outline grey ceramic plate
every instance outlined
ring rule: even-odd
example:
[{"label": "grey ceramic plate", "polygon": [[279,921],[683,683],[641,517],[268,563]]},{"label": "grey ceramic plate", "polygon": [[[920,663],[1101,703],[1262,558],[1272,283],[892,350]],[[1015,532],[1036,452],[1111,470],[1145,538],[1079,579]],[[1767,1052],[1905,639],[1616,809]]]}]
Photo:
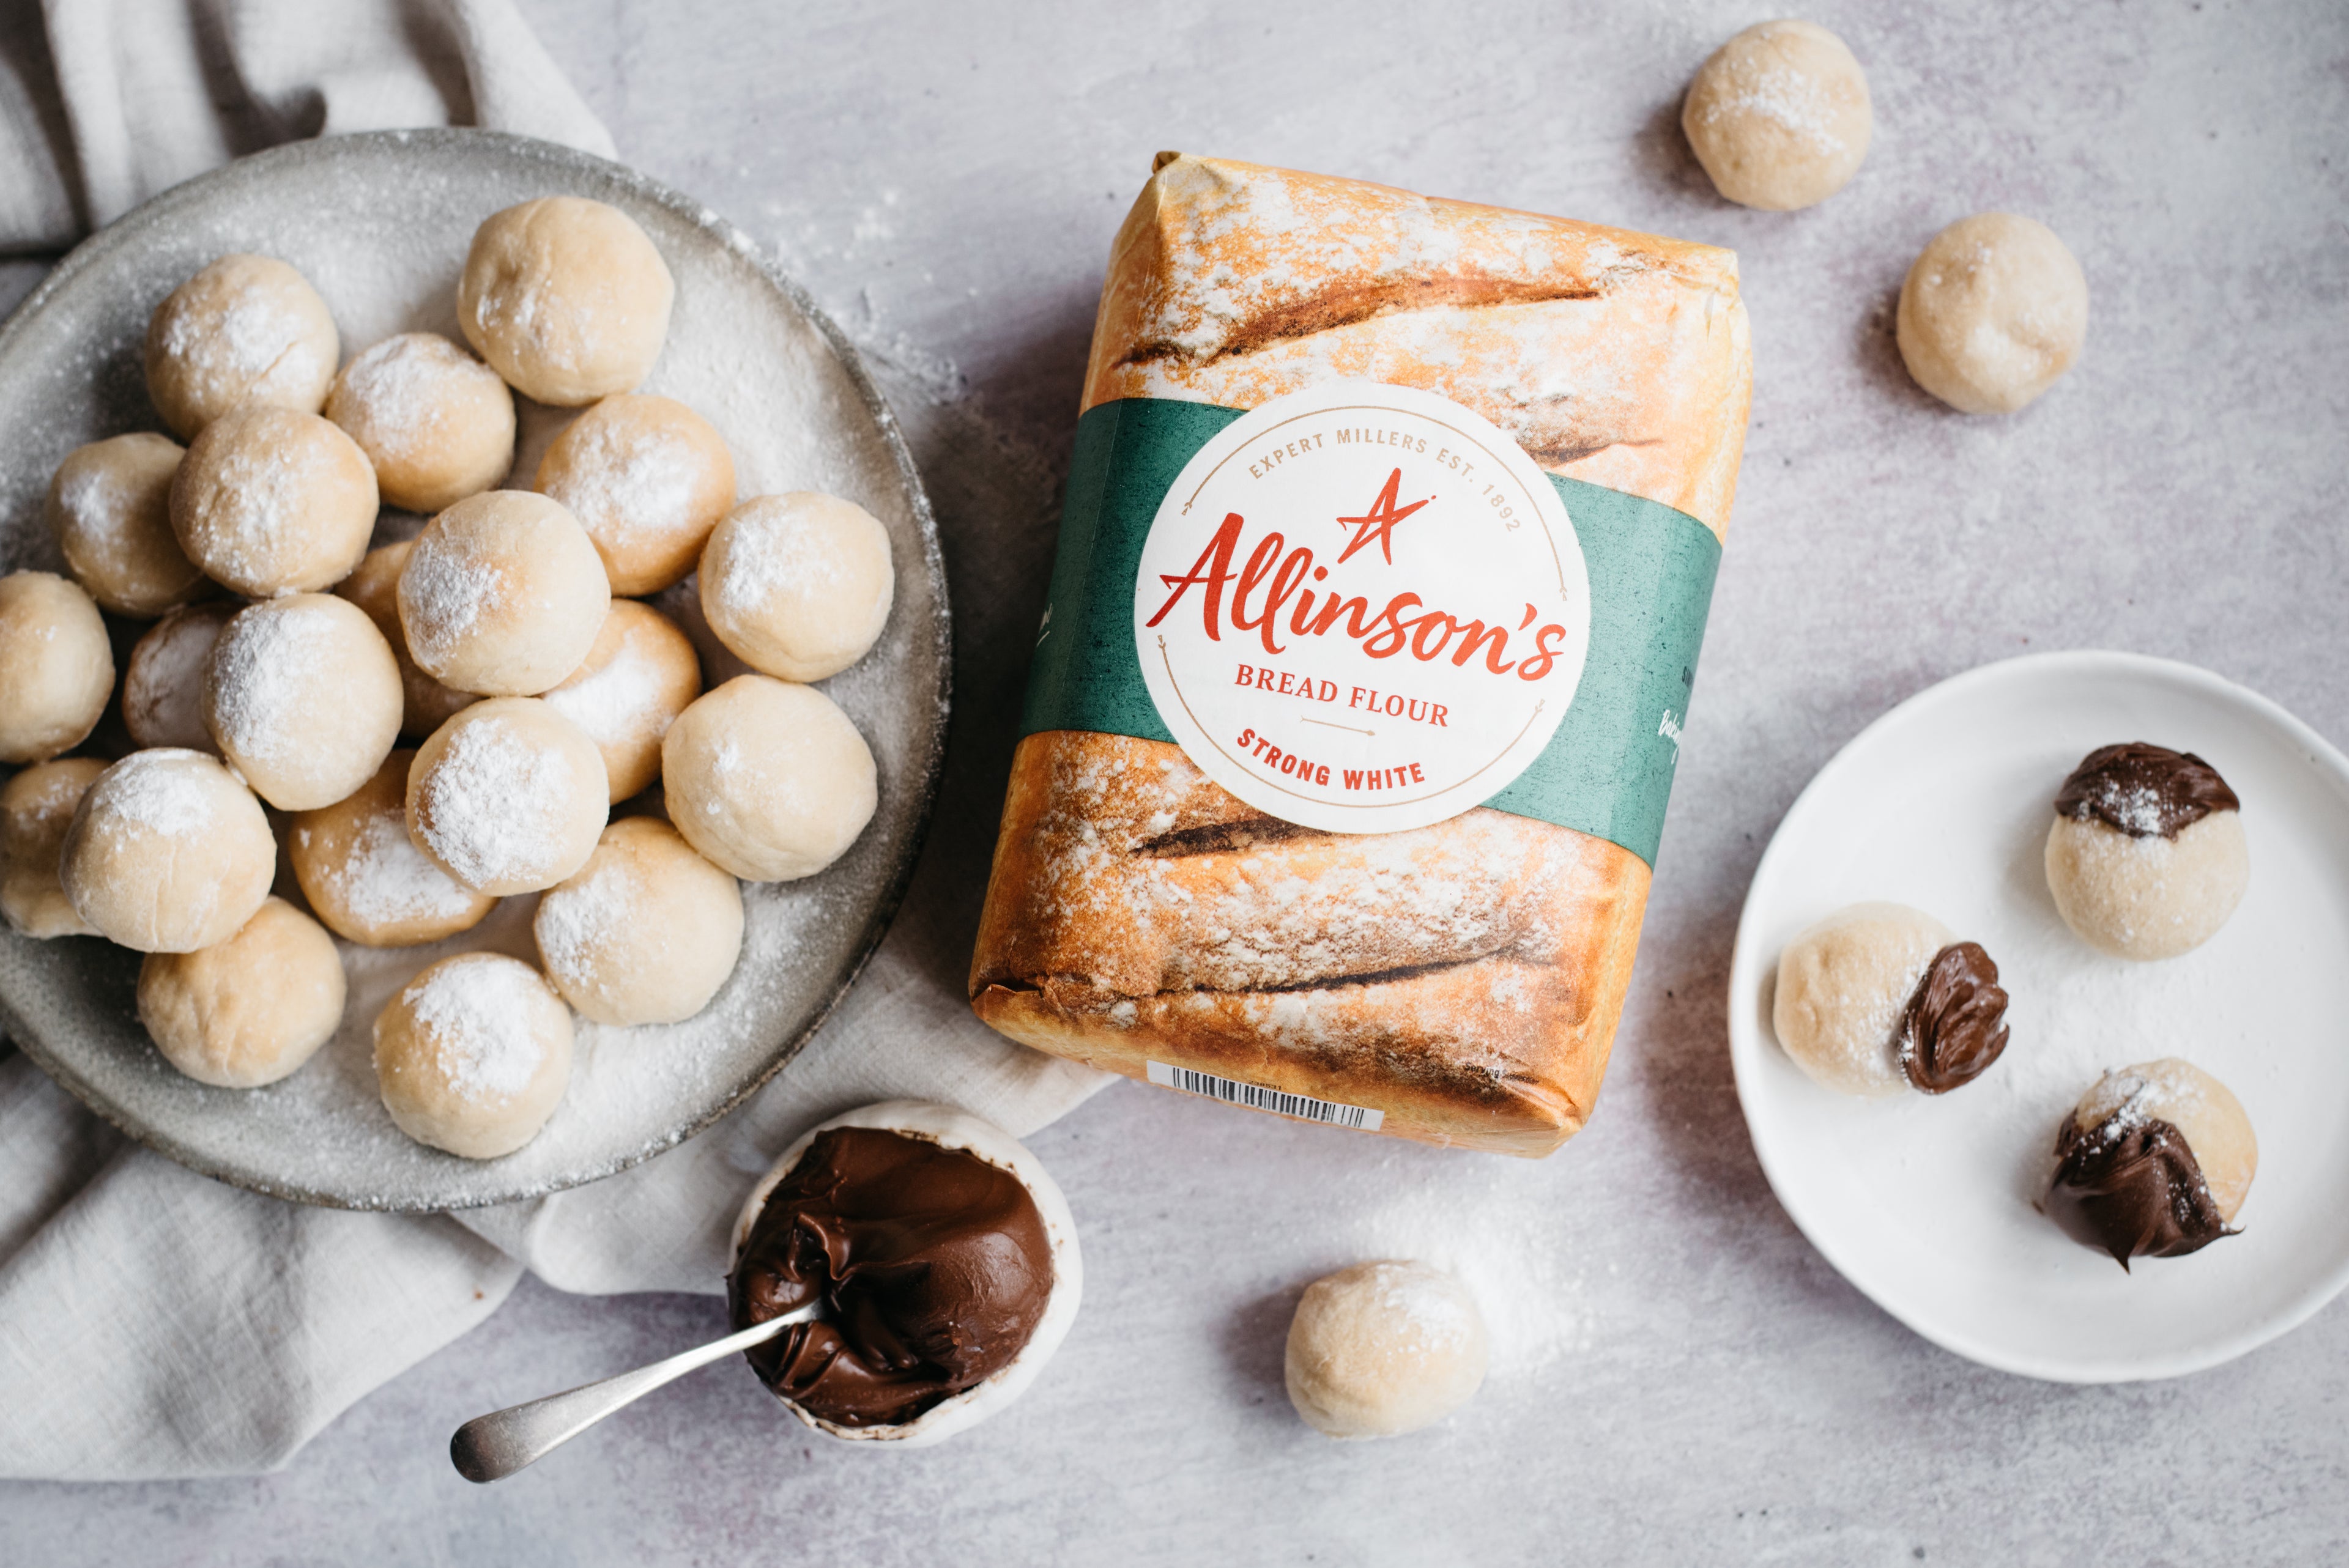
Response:
[{"label": "grey ceramic plate", "polygon": [[[619,206],[647,229],[678,281],[669,340],[647,389],[680,398],[709,418],[730,442],[743,495],[814,488],[857,500],[890,530],[897,572],[895,605],[880,643],[859,665],[823,684],[867,738],[879,769],[879,810],[858,842],[823,873],[797,882],[746,886],[746,945],[737,972],[702,1016],[679,1026],[614,1030],[583,1024],[567,1099],[535,1141],[503,1160],[471,1162],[409,1142],[388,1119],[376,1093],[368,1032],[382,1001],[413,972],[448,953],[486,945],[530,957],[529,900],[508,900],[482,928],[441,944],[383,953],[344,947],[352,994],[340,1034],[293,1078],[256,1091],[217,1089],[185,1079],[159,1057],[134,1016],[138,955],[88,937],[37,943],[0,932],[0,1025],[60,1083],[134,1137],[205,1174],[292,1200],[356,1208],[417,1211],[480,1205],[538,1195],[608,1175],[671,1146],[719,1116],[789,1062],[845,990],[881,938],[904,891],[933,799],[945,732],[949,672],[948,614],[935,524],[895,421],[837,329],[736,230],[704,207],[626,169],[564,148],[488,132],[452,130],[370,134],[290,145],[241,161],[157,197],[75,250],[0,332],[0,570],[60,567],[41,513],[53,467],[75,446],[124,430],[160,428],[144,394],[140,346],[150,310],[172,287],[218,254],[242,250],[276,254],[303,271],[334,308],[346,356],[398,330],[429,329],[455,337],[454,282],[475,226],[491,212],[534,196],[571,192]],[[525,405],[517,484],[568,415]],[[704,637],[710,684],[739,672]],[[386,513],[378,541],[412,531],[419,521]],[[690,622],[690,595],[674,590],[662,603]]]}]

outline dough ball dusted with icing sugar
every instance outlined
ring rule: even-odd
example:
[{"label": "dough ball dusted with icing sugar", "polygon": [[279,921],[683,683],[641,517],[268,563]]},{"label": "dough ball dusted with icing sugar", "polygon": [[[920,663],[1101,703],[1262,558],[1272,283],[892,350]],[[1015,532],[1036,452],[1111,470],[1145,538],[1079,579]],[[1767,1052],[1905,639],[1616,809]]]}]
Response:
[{"label": "dough ball dusted with icing sugar", "polygon": [[748,881],[794,880],[832,864],[859,836],[878,802],[876,769],[868,747],[851,721],[823,692],[756,675],[739,676],[697,700],[672,724],[663,742],[664,790],[670,818],[689,844],[719,867]]},{"label": "dough ball dusted with icing sugar", "polygon": [[376,344],[352,360],[336,377],[326,403],[325,416],[348,434],[372,462],[385,505],[428,514],[497,485],[512,465],[517,418],[511,392],[495,372],[444,336],[409,332]]},{"label": "dough ball dusted with icing sugar", "polygon": [[467,341],[512,386],[540,403],[574,407],[636,387],[648,375],[662,350],[675,292],[672,278],[653,242],[632,219],[614,207],[577,197],[559,196],[530,201],[492,215],[476,232],[459,283],[459,319]]},{"label": "dough ball dusted with icing sugar", "polygon": [[1992,1066],[2008,1045],[2007,993],[1998,985],[1999,968],[1979,944],[1959,941],[1940,923],[1921,912],[1896,903],[1868,903],[1847,906],[1805,930],[1782,954],[1773,1009],[1773,1026],[1788,1056],[1814,1080],[1838,1092],[1875,1098],[1911,1089],[1938,1095],[1961,1087]]},{"label": "dough ball dusted with icing sugar", "polygon": [[587,657],[567,680],[544,694],[544,701],[575,723],[596,743],[604,757],[612,802],[616,803],[647,789],[659,776],[662,740],[673,720],[702,693],[698,658],[689,639],[667,617],[648,605],[624,599],[616,601]]},{"label": "dough ball dusted with icing sugar", "polygon": [[409,652],[398,612],[397,590],[399,575],[415,545],[413,541],[402,541],[370,551],[355,572],[336,587],[335,593],[360,608],[375,624],[391,648],[399,671],[403,697],[401,734],[424,738],[457,712],[479,700],[478,695],[445,686],[418,666]]},{"label": "dough ball dusted with icing sugar", "polygon": [[2108,1072],[2089,1088],[2059,1129],[2054,1149],[2055,1170],[2042,1208],[2075,1241],[2109,1253],[2127,1270],[2133,1256],[2182,1257],[2230,1234],[2257,1171],[2258,1149],[2251,1125],[2238,1098],[2213,1076],[2180,1058],[2165,1058]]},{"label": "dough ball dusted with icing sugar", "polygon": [[70,581],[51,573],[26,571],[0,577],[0,763],[18,764],[47,759],[80,744],[97,725],[112,693],[115,667],[104,623],[89,595]]},{"label": "dough ball dusted with icing sugar", "polygon": [[212,653],[220,634],[243,606],[237,601],[210,601],[176,609],[151,626],[134,645],[125,673],[122,696],[122,717],[132,740],[140,748],[172,747],[217,753],[217,748],[203,717],[202,696]]},{"label": "dough ball dusted with icing sugar", "polygon": [[803,491],[754,498],[731,511],[712,533],[701,558],[699,589],[705,617],[724,645],[758,671],[801,683],[821,679],[854,665],[874,644],[886,621],[895,591],[891,548],[885,528],[862,507],[833,496]]},{"label": "dough ball dusted with icing sugar", "polygon": [[76,912],[66,895],[59,876],[60,851],[75,810],[91,784],[104,772],[107,764],[93,758],[65,758],[39,763],[20,771],[0,791],[0,917],[17,934],[37,939],[97,934]]},{"label": "dough ball dusted with icing sugar", "polygon": [[203,573],[184,553],[171,530],[169,504],[171,486],[185,450],[165,436],[136,432],[76,448],[57,468],[47,497],[47,516],[71,573],[104,609],[134,619],[150,619],[195,596],[203,587]]},{"label": "dough ball dusted with icing sugar", "polygon": [[2229,920],[2248,889],[2249,856],[2237,795],[2203,758],[2142,741],[2102,747],[2086,757],[2060,788],[2043,859],[2049,887],[2059,913],[2073,931],[2099,950],[2122,958],[2148,962],[2179,955],[2207,942]]},{"label": "dough ball dusted with icing sugar", "polygon": [[289,856],[302,891],[320,920],[345,939],[371,947],[404,946],[439,940],[471,928],[487,916],[498,901],[458,883],[419,850],[409,835],[406,811],[407,781],[415,753],[405,749],[392,751],[374,776],[351,795],[333,804],[295,815],[288,828]]},{"label": "dough ball dusted with icing sugar", "polygon": [[305,593],[254,604],[233,618],[214,644],[204,685],[203,717],[221,751],[264,800],[284,810],[307,810],[349,796],[375,772],[396,743],[402,712],[402,690],[393,652],[372,621],[354,604],[334,595]]},{"label": "dough ball dusted with icing sugar", "polygon": [[2055,234],[2031,218],[1993,211],[1961,220],[1933,236],[1906,275],[1896,313],[1896,340],[1908,370],[1924,390],[1961,411],[1975,414],[2015,412],[2040,396],[2073,366],[2084,345],[2088,309],[2087,282],[2076,260]]},{"label": "dough ball dusted with icing sugar", "polygon": [[580,521],[602,555],[615,594],[643,595],[657,593],[691,573],[711,531],[735,501],[736,478],[732,459],[719,433],[690,408],[670,398],[647,395],[621,395],[603,398],[559,434],[539,466],[533,486],[567,507]]},{"label": "dough ball dusted with icing sugar", "polygon": [[151,316],[145,342],[145,375],[150,398],[169,427],[182,439],[191,439],[210,423],[241,405],[258,404],[316,414],[325,400],[340,359],[339,338],[326,304],[294,267],[272,257],[233,253],[211,263],[170,294]]},{"label": "dough ball dusted with icing sugar", "polygon": [[477,892],[502,896],[550,888],[578,870],[593,852],[607,815],[606,782],[599,749],[578,727],[537,698],[498,698],[473,705],[454,717],[423,744],[410,766],[405,799],[409,832],[419,847],[450,877]]},{"label": "dough ball dusted with icing sugar", "polygon": [[236,934],[222,943],[188,954],[150,953],[142,965],[137,993],[140,1017],[165,1059],[188,1077],[218,1088],[252,1088],[281,1080],[301,1068],[336,1031],[346,998],[346,976],[333,940],[317,923],[282,899],[270,897]]},{"label": "dough ball dusted with icing sugar", "polygon": [[181,549],[207,575],[250,599],[323,590],[347,576],[365,555],[379,504],[374,472],[364,453],[339,428],[316,415],[267,406],[247,406],[216,418],[196,438],[175,474],[171,493],[171,521]]},{"label": "dough ball dusted with icing sugar", "polygon": [[580,871],[543,896],[533,927],[548,977],[573,1007],[594,1022],[619,1026],[682,1022],[701,1011],[732,973],[740,954],[745,916],[736,879],[698,854],[670,825],[653,818],[628,818],[606,826],[595,851]]},{"label": "dough ball dusted with icing sugar", "polygon": [[1350,1439],[1399,1435],[1428,1426],[1464,1406],[1482,1385],[1489,1358],[1486,1329],[1474,1297],[1455,1276],[1421,1263],[1383,1260],[1362,1263],[1319,1279],[1306,1289],[1292,1320],[1285,1354],[1285,1377],[1291,1402],[1307,1422],[1331,1438]]},{"label": "dough ball dusted with icing sugar", "polygon": [[1812,22],[1788,19],[1759,23],[1734,36],[1700,67],[1684,100],[1681,121],[1692,150],[1723,197],[1748,207],[1780,211],[1809,207],[1841,191],[1859,169],[1872,137],[1872,106],[1864,69],[1837,35]]},{"label": "dough ball dusted with icing sugar", "polygon": [[108,940],[140,952],[191,952],[227,940],[243,926],[269,895],[276,867],[276,845],[258,799],[219,759],[189,749],[156,748],[135,753],[110,766],[89,787],[78,808],[60,852],[58,874],[76,913]]},{"label": "dough ball dusted with icing sugar", "polygon": [[444,959],[418,975],[380,1013],[374,1026],[375,1061],[383,1101],[396,1126],[417,1141],[470,1159],[490,1159],[514,1152],[536,1136],[561,1101],[570,1076],[574,1035],[571,1015],[534,968],[518,960],[492,953],[469,953]]},{"label": "dough ball dusted with icing sugar", "polygon": [[599,556],[576,521],[559,503],[530,492],[492,491],[457,502],[432,520],[417,540],[399,573],[396,597],[409,651],[419,667],[450,687],[487,696],[534,696],[556,685],[576,669],[594,644],[608,608],[611,593]]}]

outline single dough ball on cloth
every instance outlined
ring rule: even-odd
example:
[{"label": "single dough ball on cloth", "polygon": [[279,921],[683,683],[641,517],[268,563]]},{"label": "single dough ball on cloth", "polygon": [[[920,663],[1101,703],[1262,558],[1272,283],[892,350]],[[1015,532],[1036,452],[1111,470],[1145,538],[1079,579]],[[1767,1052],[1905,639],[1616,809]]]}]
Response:
[{"label": "single dough ball on cloth", "polygon": [[85,793],[67,831],[59,860],[60,880],[76,913],[101,936],[140,952],[192,952],[226,940],[242,928],[269,895],[277,865],[276,844],[259,800],[220,760],[191,749],[157,748],[134,753],[108,768]]},{"label": "single dough ball on cloth", "polygon": [[2086,757],[2060,788],[2043,861],[2057,911],[2075,934],[2101,951],[2123,958],[2148,962],[2176,956],[2200,945],[2225,924],[2247,892],[2250,864],[2238,797],[2202,758],[2143,742],[2103,747]]},{"label": "single dough ball on cloth", "polygon": [[1305,1290],[1290,1326],[1285,1355],[1285,1378],[1291,1401],[1304,1420],[1330,1437],[1348,1439],[1399,1435],[1426,1427],[1462,1408],[1480,1387],[1487,1368],[1488,1341],[1483,1317],[1472,1295],[1454,1275],[1418,1262],[1382,1260],[1361,1263],[1316,1281]]},{"label": "single dough ball on cloth", "polygon": [[346,998],[346,976],[333,940],[320,924],[284,900],[271,896],[237,933],[222,943],[191,953],[150,953],[142,965],[137,993],[140,1017],[165,1059],[189,1078],[218,1088],[253,1088],[284,1079],[303,1066],[336,1031]]},{"label": "single dough ball on cloth", "polygon": [[615,207],[578,197],[540,198],[495,213],[476,231],[459,284],[459,321],[466,338],[508,383],[540,403],[572,407],[633,388],[649,374],[663,346],[675,292],[673,279],[644,229]]},{"label": "single dough ball on cloth", "polygon": [[71,573],[104,609],[135,619],[150,619],[195,596],[204,585],[203,573],[186,556],[172,531],[169,505],[171,483],[185,449],[168,438],[150,432],[119,436],[75,449],[58,466],[47,496],[47,516]]},{"label": "single dough ball on cloth", "polygon": [[752,498],[726,516],[710,536],[700,562],[699,593],[705,617],[724,645],[755,669],[790,681],[820,680],[856,663],[879,637],[894,597],[894,573],[889,536],[880,521],[856,504],[816,491]]},{"label": "single dough ball on cloth", "polygon": [[325,416],[348,434],[371,461],[385,505],[429,514],[498,484],[512,465],[517,418],[511,391],[494,371],[451,341],[436,334],[409,332],[378,343],[352,360],[336,377],[325,405]]},{"label": "single dough ball on cloth", "polygon": [[247,598],[325,590],[349,573],[365,555],[379,506],[374,471],[362,450],[338,428],[317,415],[265,406],[247,406],[215,419],[196,438],[175,474],[171,493],[171,521],[181,549],[206,574]]},{"label": "single dough ball on cloth", "polygon": [[1812,22],[1789,19],[1759,23],[1734,36],[1700,67],[1684,100],[1681,122],[1693,151],[1723,197],[1748,207],[1786,211],[1816,204],[1841,190],[1859,169],[1872,137],[1872,107],[1864,69],[1837,35]]},{"label": "single dough ball on cloth", "polygon": [[459,501],[433,519],[416,541],[400,572],[396,596],[408,645],[418,665],[448,686],[486,696],[534,696],[563,681],[585,660],[599,632],[612,596],[600,558],[578,523],[559,503],[531,492],[491,491]]},{"label": "single dough ball on cloth", "polygon": [[91,784],[105,771],[107,764],[95,758],[77,758],[41,762],[18,772],[0,791],[0,917],[17,934],[37,939],[98,934],[73,909],[59,877],[60,851],[75,810]]},{"label": "single dough ball on cloth", "polygon": [[360,608],[375,624],[391,648],[399,671],[403,697],[401,734],[420,739],[428,736],[458,711],[480,700],[479,695],[449,687],[421,669],[411,655],[398,612],[398,582],[415,542],[402,541],[370,551],[355,572],[336,586],[334,593]]},{"label": "single dough ball on cloth", "polygon": [[416,842],[435,863],[465,887],[501,897],[552,887],[578,870],[593,852],[607,817],[607,787],[600,751],[579,727],[538,698],[496,698],[467,707],[428,738],[410,765],[405,797],[409,832]]},{"label": "single dough ball on cloth", "polygon": [[488,915],[498,901],[458,883],[419,850],[409,833],[406,808],[407,781],[415,753],[395,749],[369,780],[339,802],[295,814],[288,827],[288,852],[297,881],[317,917],[338,935],[365,946],[395,947],[439,940],[471,928]]},{"label": "single dough ball on cloth", "polygon": [[385,638],[363,611],[338,596],[306,593],[255,603],[231,619],[213,646],[204,686],[203,717],[221,751],[264,799],[283,810],[305,810],[343,799],[377,771],[397,741],[403,701],[397,662]]},{"label": "single dough ball on cloth", "polygon": [[731,974],[739,957],[745,917],[737,880],[696,852],[670,825],[653,818],[629,818],[606,826],[595,853],[579,872],[544,894],[534,917],[534,935],[548,977],[574,1008],[594,1022],[618,1026],[676,1023],[699,1014]]},{"label": "single dough ball on cloth", "polygon": [[203,717],[202,696],[212,653],[221,633],[243,606],[241,602],[214,600],[181,607],[161,618],[141,636],[130,654],[123,681],[122,711],[125,727],[140,748],[175,747],[216,753],[217,748]]},{"label": "single dough ball on cloth", "polygon": [[855,841],[877,804],[877,775],[871,751],[853,723],[827,696],[812,687],[751,675],[739,676],[697,700],[672,724],[662,744],[664,790],[670,819],[689,843],[715,864],[746,881],[792,881],[822,871]]},{"label": "single dough ball on cloth", "polygon": [[2042,1208],[2075,1241],[2109,1253],[2127,1270],[2133,1256],[2183,1256],[2229,1234],[2255,1177],[2258,1153],[2253,1130],[2238,1099],[2216,1078],[2181,1058],[2165,1058],[2108,1072],[2089,1088],[2059,1129],[2054,1149],[2056,1167]]},{"label": "single dough ball on cloth", "polygon": [[604,397],[556,437],[537,470],[533,488],[561,502],[580,521],[602,555],[615,594],[647,595],[668,587],[693,571],[709,534],[736,500],[736,471],[725,441],[708,422],[681,402],[648,394]]},{"label": "single dough ball on cloth", "polygon": [[471,1159],[491,1159],[515,1151],[534,1139],[561,1101],[570,1076],[574,1040],[572,1016],[535,969],[516,959],[491,953],[469,953],[444,959],[420,973],[380,1012],[374,1026],[374,1055],[382,1100],[397,1127],[420,1143]]},{"label": "single dough ball on cloth", "polygon": [[145,375],[150,398],[169,427],[183,439],[191,439],[211,422],[241,405],[257,404],[314,413],[323,405],[339,361],[339,338],[326,304],[295,268],[272,257],[233,253],[212,262],[168,295],[150,318],[145,342]]},{"label": "single dough ball on cloth", "polygon": [[116,668],[104,622],[88,594],[73,582],[48,573],[24,571],[0,577],[0,763],[18,764],[47,759],[80,744],[97,725],[112,694]]},{"label": "single dough ball on cloth", "polygon": [[1978,944],[1959,941],[1938,920],[1896,903],[1863,903],[1838,911],[1801,933],[1782,954],[1773,1007],[1773,1027],[1788,1056],[1816,1082],[1840,1092],[1874,1098],[1913,1088],[1936,1095],[1961,1087],[1992,1066],[2008,1044],[2007,994],[1998,984],[1998,967]]},{"label": "single dough ball on cloth", "polygon": [[2015,412],[2040,396],[2073,366],[2084,345],[2088,309],[2087,284],[2077,262],[2056,234],[2030,218],[1994,211],[1962,219],[1935,235],[1908,271],[1896,315],[1896,340],[1909,372],[1927,392],[1961,411],[1976,414]]},{"label": "single dough ball on cloth", "polygon": [[703,691],[698,659],[690,640],[665,614],[635,600],[616,599],[584,663],[566,680],[544,694],[544,701],[578,725],[597,744],[605,762],[611,800],[616,804],[647,789],[659,776],[662,741],[670,725]]}]

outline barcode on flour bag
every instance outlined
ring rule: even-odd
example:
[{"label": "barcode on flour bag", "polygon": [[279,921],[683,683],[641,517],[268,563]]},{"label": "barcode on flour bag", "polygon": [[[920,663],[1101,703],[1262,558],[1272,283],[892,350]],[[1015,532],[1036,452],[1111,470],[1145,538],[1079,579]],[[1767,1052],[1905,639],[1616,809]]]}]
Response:
[{"label": "barcode on flour bag", "polygon": [[1382,1110],[1342,1104],[1282,1091],[1150,1060],[1147,1064],[1147,1080],[1154,1085],[1291,1117],[1357,1130],[1379,1130],[1383,1121]]}]

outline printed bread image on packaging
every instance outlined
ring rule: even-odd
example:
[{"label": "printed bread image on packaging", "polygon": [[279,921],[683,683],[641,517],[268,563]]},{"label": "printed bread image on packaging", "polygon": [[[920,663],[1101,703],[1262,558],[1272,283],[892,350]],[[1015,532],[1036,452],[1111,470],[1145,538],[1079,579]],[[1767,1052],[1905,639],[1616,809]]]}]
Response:
[{"label": "printed bread image on packaging", "polygon": [[1628,985],[1747,422],[1751,346],[1732,252],[1235,161],[1164,154],[1116,238],[1099,309],[1056,561],[969,982],[974,1009],[995,1029],[1040,1050],[1260,1109],[1425,1140],[1541,1156],[1578,1131],[1592,1111]]}]

